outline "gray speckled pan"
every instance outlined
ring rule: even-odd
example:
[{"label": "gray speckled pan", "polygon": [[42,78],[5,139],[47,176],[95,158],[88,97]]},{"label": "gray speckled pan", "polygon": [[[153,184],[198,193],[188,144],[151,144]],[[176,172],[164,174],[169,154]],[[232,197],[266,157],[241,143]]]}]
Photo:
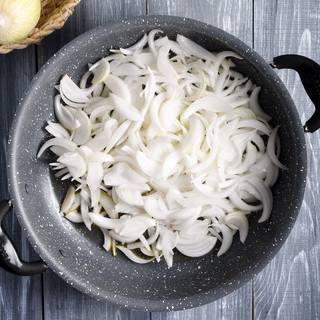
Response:
[{"label": "gray speckled pan", "polygon": [[[107,25],[90,31],[72,41],[51,58],[34,79],[14,121],[10,140],[9,163],[8,167],[10,190],[20,223],[27,232],[30,242],[46,264],[68,283],[78,289],[98,299],[105,300],[134,309],[155,310],[174,310],[194,307],[211,302],[238,288],[260,271],[273,257],[286,239],[295,221],[303,198],[306,174],[306,155],[303,129],[295,107],[286,89],[272,68],[253,50],[236,38],[217,28],[197,21],[177,17],[161,16],[140,17]],[[59,206],[66,186],[61,186],[50,173],[48,166],[50,159],[48,152],[40,161],[36,159],[37,150],[46,138],[43,128],[46,120],[54,118],[53,111],[54,86],[65,72],[77,81],[84,71],[87,65],[106,55],[111,47],[125,47],[134,43],[145,33],[154,28],[160,28],[170,37],[174,38],[177,33],[185,35],[211,51],[232,50],[241,55],[244,59],[236,62],[236,68],[262,87],[261,103],[266,112],[273,116],[273,125],[280,125],[281,160],[289,169],[282,172],[278,181],[273,189],[274,205],[271,219],[263,224],[256,223],[259,214],[250,218],[249,234],[245,245],[241,244],[237,235],[231,249],[224,255],[217,259],[217,249],[204,257],[191,259],[176,254],[173,267],[169,270],[164,262],[141,265],[134,264],[121,255],[113,257],[101,248],[102,241],[99,231],[89,233],[85,228],[76,226],[58,214]],[[44,263],[15,263],[12,258],[13,247],[11,251],[1,250],[1,265],[7,269],[24,275],[44,271]],[[299,56],[288,56],[275,62],[276,66],[292,68],[297,65],[307,65],[309,60],[299,60]],[[0,206],[1,212],[7,212],[10,207],[3,202]],[[5,234],[1,232],[2,243],[10,243]],[[317,129],[312,118],[312,122],[310,131]],[[299,72],[303,81],[302,68]]]}]

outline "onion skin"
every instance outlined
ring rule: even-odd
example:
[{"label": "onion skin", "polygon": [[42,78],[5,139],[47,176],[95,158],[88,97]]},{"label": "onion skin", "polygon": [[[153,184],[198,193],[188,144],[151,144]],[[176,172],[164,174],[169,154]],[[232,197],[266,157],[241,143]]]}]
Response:
[{"label": "onion skin", "polygon": [[26,38],[29,34],[34,28],[37,24],[39,20],[41,11],[41,0],[2,0],[0,3],[0,44],[9,44],[17,42]]}]

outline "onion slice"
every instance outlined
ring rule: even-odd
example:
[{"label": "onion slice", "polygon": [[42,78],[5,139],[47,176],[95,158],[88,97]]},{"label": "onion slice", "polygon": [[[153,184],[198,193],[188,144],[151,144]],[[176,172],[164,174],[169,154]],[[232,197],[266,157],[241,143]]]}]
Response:
[{"label": "onion slice", "polygon": [[132,261],[139,264],[145,264],[150,262],[154,260],[153,258],[149,259],[146,259],[141,257],[136,254],[131,250],[123,246],[118,245],[117,248],[118,249],[128,258]]}]

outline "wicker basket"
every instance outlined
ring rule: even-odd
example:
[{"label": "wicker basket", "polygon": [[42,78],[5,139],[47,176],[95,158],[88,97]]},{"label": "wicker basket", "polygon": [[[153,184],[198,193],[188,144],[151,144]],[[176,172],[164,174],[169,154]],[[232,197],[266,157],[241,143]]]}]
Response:
[{"label": "wicker basket", "polygon": [[54,31],[54,30],[62,28],[62,27],[68,18],[72,13],[74,8],[81,0],[41,0],[42,5],[41,16],[39,21],[36,27],[28,37],[20,42],[6,45],[0,45],[0,54],[5,54],[15,49],[22,49],[32,44],[37,43],[43,39],[46,36]]}]

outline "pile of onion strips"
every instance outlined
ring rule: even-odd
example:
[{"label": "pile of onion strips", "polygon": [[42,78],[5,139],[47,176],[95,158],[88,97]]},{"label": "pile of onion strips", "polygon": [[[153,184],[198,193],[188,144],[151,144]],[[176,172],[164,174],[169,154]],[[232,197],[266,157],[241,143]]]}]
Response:
[{"label": "pile of onion strips", "polygon": [[95,224],[104,234],[104,248],[116,255],[117,249],[136,263],[146,263],[164,258],[169,268],[173,263],[174,248],[188,257],[198,257],[206,254],[219,244],[218,257],[230,248],[234,236],[238,230],[241,243],[246,240],[249,226],[247,216],[254,212],[261,212],[259,223],[269,219],[273,203],[271,187],[277,180],[279,168],[285,168],[278,160],[280,146],[276,128],[272,128],[268,122],[270,118],[259,106],[258,97],[260,89],[247,78],[233,69],[235,60],[242,58],[233,52],[212,53],[182,35],[177,35],[175,42],[163,35],[161,30],[153,30],[127,49],[111,50],[111,54],[90,66],[78,85],[67,75],[63,76],[57,88],[54,107],[57,122],[48,121],[46,129],[53,137],[42,145],[38,154],[38,158],[49,148],[55,155],[55,162],[49,163],[57,178],[70,181],[70,186],[61,207],[61,211],[67,219],[75,223],[84,223],[89,230]]}]

